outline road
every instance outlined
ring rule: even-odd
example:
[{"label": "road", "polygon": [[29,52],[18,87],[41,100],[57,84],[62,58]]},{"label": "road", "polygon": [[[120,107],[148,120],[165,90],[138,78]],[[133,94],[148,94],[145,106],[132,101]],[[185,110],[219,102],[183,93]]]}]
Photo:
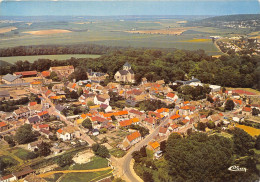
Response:
[{"label": "road", "polygon": [[[74,125],[74,124],[67,120],[67,118],[63,115],[56,111],[55,106],[49,98],[43,93],[40,94],[43,96],[43,97],[50,105],[51,106],[48,111],[49,111],[49,113],[54,115],[59,116],[60,120],[64,121],[67,125],[71,125],[76,127],[80,132],[81,135],[80,138],[81,139],[87,142],[90,146],[94,144],[96,142],[92,140],[84,131],[84,130],[79,127]],[[33,90],[35,89],[30,89],[31,92],[36,93],[34,92],[38,93],[38,91]]]},{"label": "road", "polygon": [[123,175],[125,175],[127,181],[132,182],[139,182],[141,181],[137,179],[135,174],[132,174],[132,171],[130,169],[130,164],[132,157],[133,152],[142,149],[140,148],[148,144],[159,132],[159,128],[164,125],[168,123],[169,121],[169,119],[173,112],[171,113],[170,113],[168,117],[166,117],[162,123],[150,134],[144,139],[133,147],[134,148],[131,148],[125,156],[122,161],[123,167],[122,165],[123,171]]}]

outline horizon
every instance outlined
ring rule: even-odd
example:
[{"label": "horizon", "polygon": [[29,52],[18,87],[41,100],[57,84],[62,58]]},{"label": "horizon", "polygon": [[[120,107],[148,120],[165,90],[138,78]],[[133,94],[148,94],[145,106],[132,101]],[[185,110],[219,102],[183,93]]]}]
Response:
[{"label": "horizon", "polygon": [[192,1],[145,1],[101,1],[96,1],[4,1],[0,2],[1,16],[72,16],[179,16],[177,15],[186,16],[220,16],[225,15],[248,14],[259,14],[260,10],[259,1],[250,0],[248,1],[204,1],[206,0]]}]

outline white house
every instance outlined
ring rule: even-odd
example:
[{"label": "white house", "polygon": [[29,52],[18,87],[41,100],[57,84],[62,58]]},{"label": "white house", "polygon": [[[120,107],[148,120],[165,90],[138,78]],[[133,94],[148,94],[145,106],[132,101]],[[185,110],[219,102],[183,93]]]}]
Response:
[{"label": "white house", "polygon": [[94,104],[99,105],[103,104],[108,105],[109,105],[110,98],[106,98],[99,96],[95,96],[94,99]]},{"label": "white house", "polygon": [[138,132],[140,131],[135,131],[137,132],[134,132],[129,135],[124,139],[122,144],[121,147],[123,150],[127,150],[133,145],[139,142],[142,138],[140,133]]},{"label": "white house", "polygon": [[0,178],[0,182],[9,182],[16,181],[17,180],[16,176],[12,175],[14,174],[8,174],[10,175],[2,176]]},{"label": "white house", "polygon": [[79,137],[80,135],[79,131],[76,127],[72,126],[68,126],[62,129],[59,129],[57,132],[57,136],[58,138],[64,140],[62,141],[70,140],[76,137]]}]

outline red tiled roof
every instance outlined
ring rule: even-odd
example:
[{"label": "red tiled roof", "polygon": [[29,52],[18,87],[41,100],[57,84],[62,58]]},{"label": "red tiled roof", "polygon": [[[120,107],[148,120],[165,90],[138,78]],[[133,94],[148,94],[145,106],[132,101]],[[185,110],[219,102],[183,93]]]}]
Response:
[{"label": "red tiled roof", "polygon": [[168,92],[167,97],[170,97],[172,98],[176,95],[174,93],[169,93]]},{"label": "red tiled roof", "polygon": [[178,128],[178,126],[175,122],[172,126],[171,124],[171,128],[174,129]]},{"label": "red tiled roof", "polygon": [[37,114],[40,116],[44,116],[42,115],[48,114],[48,111],[43,111]]},{"label": "red tiled roof", "polygon": [[128,112],[138,115],[141,115],[139,116],[143,115],[143,113],[137,110],[135,110],[133,109]]},{"label": "red tiled roof", "polygon": [[106,117],[110,117],[114,115],[115,116],[127,115],[128,113],[128,111],[118,111],[120,112],[108,113],[107,113],[102,116]]},{"label": "red tiled roof", "polygon": [[50,71],[45,71],[41,72],[41,73],[43,77],[47,77],[50,76]]},{"label": "red tiled roof", "polygon": [[63,131],[64,130],[61,129],[57,130],[57,132],[61,134]]},{"label": "red tiled roof", "polygon": [[98,116],[93,116],[95,117],[91,117],[91,119],[94,123],[94,121],[100,122],[104,122],[107,121],[107,120]]},{"label": "red tiled roof", "polygon": [[237,104],[241,105],[242,104],[242,100],[238,100],[234,99],[233,101]]},{"label": "red tiled roof", "polygon": [[232,90],[232,93],[242,94],[247,95],[257,95],[255,93],[247,91],[241,90]]},{"label": "red tiled roof", "polygon": [[160,133],[166,133],[167,132],[167,128],[163,127],[160,127],[159,132]]},{"label": "red tiled roof", "polygon": [[13,74],[18,75],[28,76],[31,75],[37,75],[37,71],[26,71],[22,72],[16,72]]},{"label": "red tiled roof", "polygon": [[251,108],[249,107],[245,107],[244,106],[243,111],[248,112],[252,111],[251,110]]},{"label": "red tiled roof", "polygon": [[190,121],[187,119],[185,119],[181,121],[185,124]]},{"label": "red tiled roof", "polygon": [[162,109],[157,109],[156,112],[159,113],[165,112],[169,112],[169,109],[167,108],[160,108]]},{"label": "red tiled roof", "polygon": [[172,116],[171,117],[170,119],[174,120],[179,118],[182,117],[178,114],[176,114]]},{"label": "red tiled roof", "polygon": [[118,123],[121,125],[119,126],[123,127],[130,126],[132,124],[132,120],[125,120]]},{"label": "red tiled roof", "polygon": [[144,121],[149,122],[147,123],[154,124],[155,123],[155,119],[152,117],[148,118],[145,118]]},{"label": "red tiled roof", "polygon": [[155,141],[156,142],[149,142],[148,145],[149,145],[154,149],[159,148],[157,147],[161,147],[160,146],[159,142]]},{"label": "red tiled roof", "polygon": [[30,101],[29,106],[33,106],[37,104],[37,102],[31,102]]},{"label": "red tiled roof", "polygon": [[38,128],[48,128],[50,126],[47,124],[43,124],[38,126],[40,127]]},{"label": "red tiled roof", "polygon": [[0,122],[0,127],[3,127],[8,125],[4,122]]},{"label": "red tiled roof", "polygon": [[127,138],[129,141],[130,142],[142,136],[141,135],[137,130],[136,132],[132,133],[131,134],[127,136]]},{"label": "red tiled roof", "polygon": [[73,90],[76,86],[76,83],[75,82],[72,86]]}]

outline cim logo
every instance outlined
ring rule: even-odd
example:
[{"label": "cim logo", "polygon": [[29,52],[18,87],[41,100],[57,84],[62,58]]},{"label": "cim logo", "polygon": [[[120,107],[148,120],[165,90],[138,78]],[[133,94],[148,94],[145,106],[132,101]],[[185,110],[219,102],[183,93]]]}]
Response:
[{"label": "cim logo", "polygon": [[242,171],[246,172],[247,169],[245,168],[241,168],[238,166],[237,166],[233,165],[235,166],[230,166],[228,169],[228,170],[233,171]]}]

